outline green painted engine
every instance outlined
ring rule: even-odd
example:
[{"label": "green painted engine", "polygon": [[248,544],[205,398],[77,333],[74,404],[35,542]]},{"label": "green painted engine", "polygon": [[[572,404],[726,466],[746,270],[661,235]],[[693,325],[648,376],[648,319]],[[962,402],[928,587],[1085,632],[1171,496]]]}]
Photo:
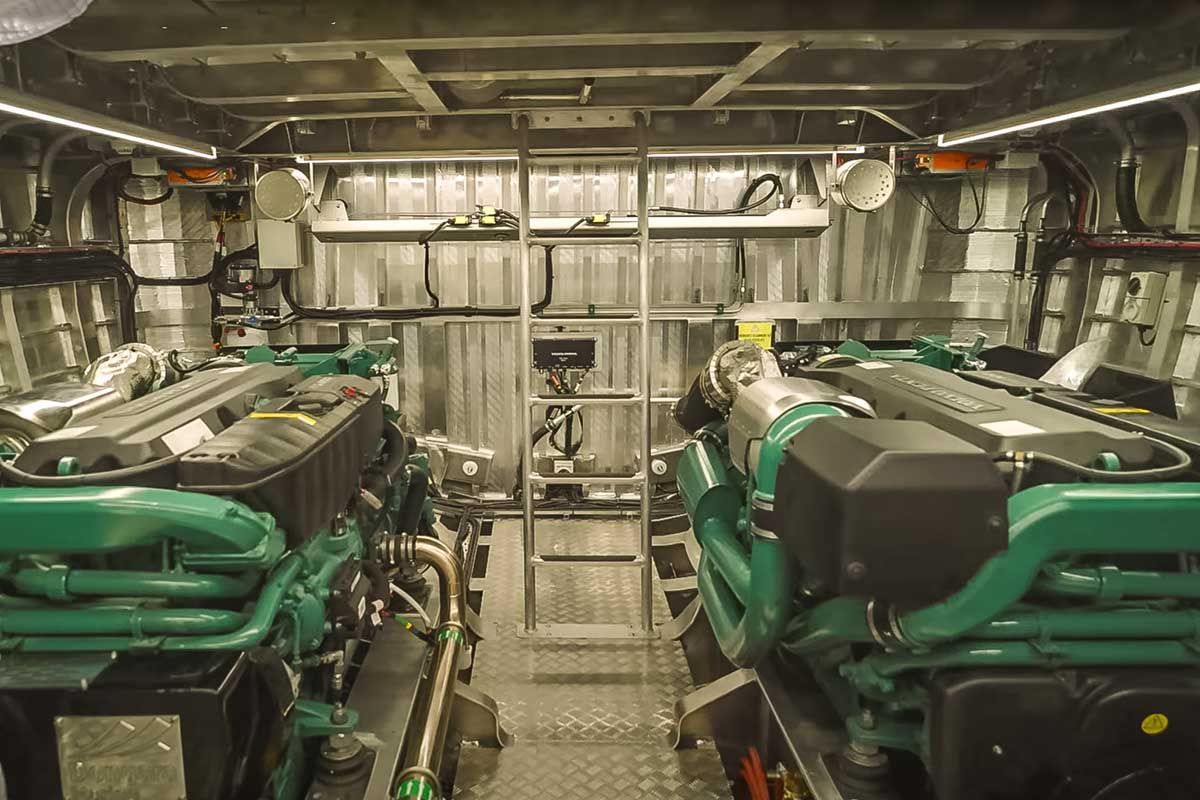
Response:
[{"label": "green painted engine", "polygon": [[[955,369],[978,367],[978,348],[957,351],[941,342],[920,342],[913,348],[874,353],[861,346],[812,349],[806,356],[781,358],[746,342],[722,346],[676,408],[676,418],[694,437],[678,467],[678,485],[703,554],[697,579],[704,609],[723,654],[737,667],[754,667],[769,658],[800,686],[815,686],[841,733],[823,761],[845,797],[957,800],[1084,800],[1198,796],[1200,779],[1194,765],[1200,722],[1200,491],[1188,452],[1173,443],[1035,402],[1031,395],[994,388]],[[1125,404],[1109,403],[1106,414],[1145,412]]]},{"label": "green painted engine", "polygon": [[304,796],[315,772],[334,766],[344,774],[353,767],[352,753],[329,753],[330,743],[353,731],[357,714],[344,705],[347,672],[361,657],[389,602],[389,576],[376,549],[387,534],[426,532],[431,524],[426,461],[383,400],[392,344],[354,345],[335,352],[277,353],[263,347],[186,366],[137,345],[119,351],[85,376],[95,383],[55,386],[0,401],[0,479],[0,762],[8,798],[98,797],[292,800]]}]

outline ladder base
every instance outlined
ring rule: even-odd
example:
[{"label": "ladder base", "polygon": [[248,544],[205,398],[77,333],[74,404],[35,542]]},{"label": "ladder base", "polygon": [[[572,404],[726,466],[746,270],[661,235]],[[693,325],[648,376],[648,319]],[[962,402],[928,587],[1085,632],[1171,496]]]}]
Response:
[{"label": "ladder base", "polygon": [[540,639],[574,639],[579,640],[602,639],[635,640],[656,640],[660,638],[657,629],[643,630],[635,625],[612,623],[541,623],[533,630],[529,630],[519,623],[517,627],[517,638]]}]

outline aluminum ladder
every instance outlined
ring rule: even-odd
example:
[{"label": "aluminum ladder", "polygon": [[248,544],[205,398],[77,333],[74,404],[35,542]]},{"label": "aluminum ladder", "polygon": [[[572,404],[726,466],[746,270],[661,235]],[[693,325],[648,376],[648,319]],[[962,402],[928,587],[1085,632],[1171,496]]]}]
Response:
[{"label": "aluminum ladder", "polygon": [[[644,114],[635,114],[636,155],[604,157],[605,162],[622,161],[637,164],[637,232],[629,236],[535,236],[531,233],[530,166],[540,160],[530,155],[528,116],[518,118],[518,176],[520,207],[520,249],[521,393],[523,560],[524,620],[521,636],[563,639],[607,639],[656,638],[653,622],[653,560],[651,554],[651,484],[647,470],[651,460],[650,307],[647,123]],[[531,248],[545,246],[632,246],[638,250],[638,314],[577,317],[533,316],[531,293]],[[638,389],[631,394],[601,394],[574,396],[567,401],[562,395],[537,395],[531,386],[534,328],[541,327],[600,324],[636,326],[640,332]],[[588,406],[636,406],[640,409],[639,470],[632,475],[540,475],[535,470],[532,414],[536,408],[566,403]],[[583,554],[566,556],[539,553],[535,533],[534,487],[555,484],[597,484],[640,487],[640,527],[636,554]],[[640,617],[637,625],[617,623],[537,623],[537,572],[572,565],[581,566],[638,569],[640,581]],[[563,159],[551,156],[543,160],[547,163],[562,163]]]}]

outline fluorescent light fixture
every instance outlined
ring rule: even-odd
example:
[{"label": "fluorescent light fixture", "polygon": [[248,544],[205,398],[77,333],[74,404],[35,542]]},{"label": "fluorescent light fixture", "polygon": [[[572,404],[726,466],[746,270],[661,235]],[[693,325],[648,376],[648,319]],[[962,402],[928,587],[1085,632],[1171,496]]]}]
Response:
[{"label": "fluorescent light fixture", "polygon": [[726,150],[664,150],[649,152],[649,158],[654,159],[677,158],[707,158],[730,157],[774,156],[810,156],[829,155],[846,153],[853,154],[860,154],[865,152],[865,148],[861,146],[833,146],[826,148],[748,149]]},{"label": "fluorescent light fixture", "polygon": [[1014,133],[1152,102],[1170,99],[1200,91],[1200,70],[1193,69],[1060,103],[1020,115],[1004,118],[994,122],[938,135],[938,146],[949,147]]},{"label": "fluorescent light fixture", "polygon": [[138,125],[37,96],[26,94],[0,86],[0,112],[29,119],[76,129],[106,137],[130,142],[148,147],[210,160],[216,157],[215,148],[209,144],[160,132]]},{"label": "fluorescent light fixture", "polygon": [[323,164],[358,163],[422,163],[456,161],[485,162],[518,161],[517,155],[503,154],[489,155],[479,154],[457,155],[448,153],[442,155],[372,154],[357,155],[353,154],[344,154],[295,156],[297,163],[318,165]]},{"label": "fluorescent light fixture", "polygon": [[[492,154],[474,153],[457,154],[452,152],[437,154],[389,153],[385,152],[356,154],[344,153],[298,155],[294,158],[300,164],[399,163],[422,163],[459,161],[476,162],[511,162],[519,160],[517,155],[507,151]],[[648,152],[648,157],[652,159],[769,156],[810,156],[865,152],[864,146],[834,146],[820,149],[809,148],[717,150],[660,150]],[[585,163],[591,155],[599,159],[613,156],[614,152],[600,152],[594,153],[581,152],[577,153],[565,153],[560,157],[574,157]],[[550,153],[538,153],[549,157]]]}]

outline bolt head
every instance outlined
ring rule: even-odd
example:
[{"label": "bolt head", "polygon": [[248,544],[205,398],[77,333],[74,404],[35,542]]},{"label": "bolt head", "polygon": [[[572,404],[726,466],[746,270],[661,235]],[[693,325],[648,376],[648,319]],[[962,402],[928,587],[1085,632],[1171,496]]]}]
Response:
[{"label": "bolt head", "polygon": [[853,580],[861,580],[866,577],[868,570],[865,564],[859,561],[855,561],[848,564],[846,568],[846,576]]}]

